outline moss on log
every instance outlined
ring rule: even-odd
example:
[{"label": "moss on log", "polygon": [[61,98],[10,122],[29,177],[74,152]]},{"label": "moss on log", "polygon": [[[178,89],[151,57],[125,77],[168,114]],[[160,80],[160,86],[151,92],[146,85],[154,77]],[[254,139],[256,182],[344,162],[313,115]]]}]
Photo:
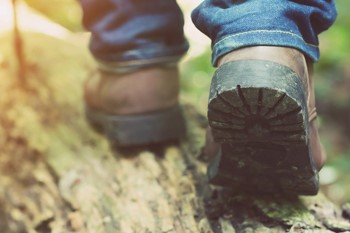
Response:
[{"label": "moss on log", "polygon": [[0,182],[0,232],[58,233],[65,232],[88,233],[135,233],[146,232],[163,233],[167,232],[180,233],[282,232],[343,232],[350,231],[349,206],[344,204],[343,210],[333,204],[321,193],[314,197],[288,197],[277,194],[269,195],[248,195],[227,191],[208,185],[205,174],[207,160],[200,150],[203,144],[206,125],[205,117],[200,114],[189,104],[184,105],[188,128],[188,136],[178,144],[170,144],[126,151],[119,151],[107,142],[105,138],[93,131],[85,121],[81,87],[85,78],[93,69],[93,64],[86,49],[79,45],[37,34],[26,33],[25,38],[28,78],[26,87],[18,83],[15,76],[13,51],[10,46],[10,35],[4,36],[0,39]]}]

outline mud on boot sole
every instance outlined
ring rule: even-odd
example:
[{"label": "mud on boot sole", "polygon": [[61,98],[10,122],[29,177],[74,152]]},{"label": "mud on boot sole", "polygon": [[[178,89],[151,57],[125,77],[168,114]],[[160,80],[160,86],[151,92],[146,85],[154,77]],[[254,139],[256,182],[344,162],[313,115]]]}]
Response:
[{"label": "mud on boot sole", "polygon": [[221,66],[215,73],[211,84],[208,109],[208,119],[215,141],[221,144],[220,151],[208,166],[208,175],[210,183],[232,189],[256,192],[284,192],[292,194],[315,195],[318,191],[318,173],[312,158],[309,137],[309,127],[307,103],[303,83],[296,73],[288,67],[273,62],[260,60],[241,60],[227,63]]}]

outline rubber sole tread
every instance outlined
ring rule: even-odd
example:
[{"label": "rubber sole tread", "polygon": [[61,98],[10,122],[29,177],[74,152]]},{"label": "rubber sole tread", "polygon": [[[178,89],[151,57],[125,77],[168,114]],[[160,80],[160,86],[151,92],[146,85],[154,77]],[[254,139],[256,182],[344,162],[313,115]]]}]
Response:
[{"label": "rubber sole tread", "polygon": [[130,115],[124,116],[108,114],[90,108],[86,106],[85,111],[87,120],[95,130],[103,134],[115,145],[119,147],[130,147],[154,144],[178,140],[186,136],[186,123],[180,106],[175,106],[158,111],[136,115]]},{"label": "rubber sole tread", "polygon": [[208,115],[209,122],[215,141],[221,144],[220,152],[208,167],[208,175],[211,183],[233,189],[264,192],[286,192],[296,194],[312,195],[318,192],[318,175],[311,154],[311,149],[309,143],[309,128],[306,101],[303,84],[297,74],[289,68],[273,62],[257,60],[245,60],[227,63],[220,67],[214,75],[209,96]]}]

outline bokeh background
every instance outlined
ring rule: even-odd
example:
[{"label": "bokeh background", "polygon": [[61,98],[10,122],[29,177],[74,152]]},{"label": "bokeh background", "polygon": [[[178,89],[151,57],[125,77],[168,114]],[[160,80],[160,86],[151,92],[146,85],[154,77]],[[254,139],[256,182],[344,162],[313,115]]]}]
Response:
[{"label": "bokeh background", "polygon": [[[322,140],[329,157],[326,165],[320,173],[322,189],[330,199],[337,203],[343,203],[350,200],[350,16],[349,12],[350,6],[350,0],[336,0],[339,16],[334,26],[326,32],[320,35],[321,60],[315,66],[315,83],[318,113],[319,113],[318,121],[320,128]],[[185,31],[191,45],[191,49],[181,62],[182,82],[182,94],[181,98],[185,101],[189,101],[196,105],[203,114],[205,114],[211,76],[214,70],[210,64],[210,41],[197,30],[191,23],[190,16],[191,9],[201,2],[200,0],[178,0],[184,12],[186,20]],[[27,22],[20,22],[21,30],[33,30],[37,28],[51,35],[59,37],[68,30],[80,35],[81,40],[87,43],[88,37],[80,23],[82,14],[78,1],[74,0],[25,0],[25,6],[21,2],[21,7],[29,7],[34,10],[34,14],[41,20],[43,16],[50,20],[53,24],[38,23],[33,25]],[[0,14],[1,21],[11,20],[7,10]],[[22,21],[27,20],[20,17]]]}]

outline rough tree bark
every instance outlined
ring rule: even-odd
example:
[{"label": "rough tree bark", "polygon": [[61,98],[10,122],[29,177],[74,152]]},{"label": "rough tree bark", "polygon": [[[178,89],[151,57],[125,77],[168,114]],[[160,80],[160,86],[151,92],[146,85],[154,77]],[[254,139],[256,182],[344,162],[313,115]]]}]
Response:
[{"label": "rough tree bark", "polygon": [[146,150],[118,151],[101,136],[93,131],[85,121],[81,87],[84,79],[94,69],[86,49],[75,44],[36,34],[25,34],[27,59],[27,87],[24,91],[14,80],[13,52],[9,45],[11,36],[3,36],[0,40],[0,173],[0,232],[58,233],[65,232],[88,233],[129,233],[163,232],[184,233],[281,232],[343,232],[350,231],[350,207],[344,204],[343,210],[331,203],[322,193],[314,197],[288,197],[277,194],[269,195],[246,195],[219,190],[207,184],[205,175],[206,159],[201,153],[206,125],[206,119],[189,104],[184,105],[189,131],[186,139],[179,144],[157,146]]}]

